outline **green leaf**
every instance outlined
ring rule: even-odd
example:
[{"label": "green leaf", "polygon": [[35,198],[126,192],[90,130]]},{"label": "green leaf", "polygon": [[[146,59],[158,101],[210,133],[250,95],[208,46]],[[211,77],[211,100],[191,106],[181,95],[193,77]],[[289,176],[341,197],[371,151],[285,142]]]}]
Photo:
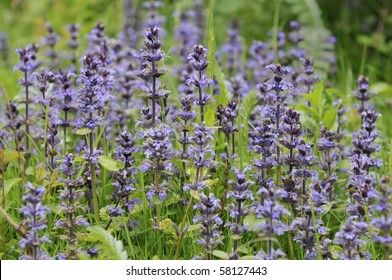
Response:
[{"label": "green leaf", "polygon": [[185,237],[189,236],[187,235],[190,234],[195,231],[199,231],[201,226],[201,224],[196,224],[198,225],[190,225],[185,234]]},{"label": "green leaf", "polygon": [[217,106],[220,104],[226,106],[230,98],[229,97],[229,92],[223,71],[221,69],[217,63],[215,66],[215,70],[214,72],[219,86],[220,94],[214,96],[215,100],[216,98],[215,106]]},{"label": "green leaf", "polygon": [[75,163],[80,162],[84,162],[87,160],[82,156],[78,156],[74,158],[74,161]]},{"label": "green leaf", "polygon": [[199,194],[197,190],[192,190],[191,188],[190,193],[190,195],[197,200],[200,200],[200,198]]},{"label": "green leaf", "polygon": [[218,250],[214,250],[212,253],[212,255],[213,255],[219,258],[220,259],[225,260],[229,260],[229,256],[228,253],[227,253],[223,251]]},{"label": "green leaf", "polygon": [[230,236],[233,240],[240,240],[242,237],[241,236],[237,234],[234,234]]},{"label": "green leaf", "polygon": [[195,132],[194,131],[194,128],[192,126],[188,125],[184,125],[185,130],[186,129],[191,133]]},{"label": "green leaf", "polygon": [[[4,185],[4,191],[5,197],[11,189],[17,184],[21,182],[23,180],[20,178],[11,178],[13,179],[9,179],[5,180]],[[0,200],[1,201],[2,201],[2,197]]]},{"label": "green leaf", "polygon": [[324,116],[323,119],[324,126],[329,130],[331,130],[335,122],[337,115],[337,113],[338,109],[331,109],[327,111]]},{"label": "green leaf", "polygon": [[[212,79],[213,79],[215,64],[216,66],[215,52],[216,44],[215,40],[214,27],[214,16],[213,16],[215,4],[215,0],[210,0],[209,5],[210,3],[209,10],[209,21],[208,25],[209,29],[208,48],[209,51],[208,56],[208,60],[210,64],[207,71],[208,71],[208,76]],[[211,87],[211,92],[213,89],[213,87]]]},{"label": "green leaf", "polygon": [[173,225],[174,224],[172,220],[168,218],[167,218],[163,220],[161,220],[159,225],[159,229],[167,233],[175,235],[175,229]]},{"label": "green leaf", "polygon": [[210,126],[209,127],[213,125],[214,123],[215,118],[215,114],[213,110],[211,109],[207,111],[204,116],[205,120],[205,121],[206,126]]},{"label": "green leaf", "polygon": [[79,135],[86,135],[90,133],[91,132],[93,131],[88,128],[83,128],[78,130],[77,130],[73,133]]},{"label": "green leaf", "polygon": [[319,113],[313,108],[305,105],[303,104],[298,104],[296,105],[295,106],[295,110],[297,110],[309,115],[318,122],[322,121],[321,120],[321,117]]},{"label": "green leaf", "polygon": [[311,101],[310,101],[313,108],[320,114],[321,114],[322,104],[322,95],[324,91],[324,87],[323,82],[322,80],[315,85],[313,90],[311,94]]},{"label": "green leaf", "polygon": [[258,218],[253,214],[248,214],[244,219],[243,224],[248,226],[247,227],[252,231],[259,231],[258,226],[261,222],[262,220]]},{"label": "green leaf", "polygon": [[218,178],[214,179],[208,179],[201,182],[209,186],[210,187],[211,187],[218,183],[219,181],[219,179]]},{"label": "green leaf", "polygon": [[108,231],[103,228],[99,226],[94,226],[87,229],[89,233],[88,234],[86,240],[94,242],[99,242],[96,247],[104,257],[105,259],[114,260],[125,260],[129,257],[124,249],[122,241],[115,239]]},{"label": "green leaf", "polygon": [[[11,161],[16,159],[19,158],[19,152],[18,152],[14,150],[6,149],[4,152],[4,164],[6,165],[10,163]],[[20,153],[21,159],[24,160],[24,156],[23,158],[24,152]]]},{"label": "green leaf", "polygon": [[117,171],[124,167],[125,164],[122,162],[114,159],[108,156],[99,156],[98,161],[98,163],[105,169],[111,171]]}]

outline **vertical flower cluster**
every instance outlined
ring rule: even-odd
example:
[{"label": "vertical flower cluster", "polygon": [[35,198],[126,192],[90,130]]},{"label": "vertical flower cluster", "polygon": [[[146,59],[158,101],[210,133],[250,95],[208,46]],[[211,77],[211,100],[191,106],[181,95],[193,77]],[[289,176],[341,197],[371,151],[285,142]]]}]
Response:
[{"label": "vertical flower cluster", "polygon": [[355,221],[356,217],[354,216],[349,216],[345,224],[341,228],[335,235],[334,243],[340,245],[344,251],[338,253],[341,259],[346,260],[351,260],[370,259],[371,255],[367,252],[363,253],[360,249],[367,243],[360,237],[367,233],[367,228],[368,226],[366,222],[361,222]]},{"label": "vertical flower cluster", "polygon": [[[30,92],[30,88],[33,83],[33,76],[32,74],[37,67],[39,66],[39,62],[37,60],[37,47],[34,45],[29,45],[24,48],[20,48],[16,50],[19,56],[19,61],[16,65],[14,69],[16,71],[20,71],[24,74],[23,78],[19,79],[18,83],[25,88],[24,89],[25,97],[22,102],[25,104],[25,117],[23,121],[25,128],[26,134],[29,135],[30,133],[30,123],[31,125],[29,106],[31,103]],[[29,140],[26,135],[26,146],[25,150],[29,155],[30,149]]]},{"label": "vertical flower cluster", "polygon": [[140,14],[138,11],[137,6],[136,8],[137,1],[133,0],[124,0],[123,3],[124,15],[122,31],[119,35],[120,40],[125,41],[126,45],[127,45],[133,48],[136,47],[139,37],[140,34],[138,34],[139,28]]},{"label": "vertical flower cluster", "polygon": [[92,52],[83,57],[82,61],[83,65],[81,71],[81,75],[78,81],[82,86],[79,92],[78,99],[78,109],[80,113],[79,117],[75,126],[79,129],[85,127],[93,131],[93,130],[101,125],[102,119],[100,112],[104,109],[106,101],[110,100],[110,91],[108,87],[111,72],[106,68],[106,58],[105,54]]},{"label": "vertical flower cluster", "polygon": [[289,150],[288,155],[282,156],[282,164],[289,166],[289,175],[293,169],[293,167],[297,165],[297,163],[295,160],[295,156],[294,152],[301,139],[300,140],[301,131],[302,133],[300,119],[301,114],[291,108],[287,108],[282,118],[282,130],[283,134],[282,138],[280,142],[283,146]]},{"label": "vertical flower cluster", "polygon": [[229,83],[228,84],[228,88],[231,93],[232,93],[233,97],[233,101],[237,102],[242,101],[244,97],[248,94],[249,90],[249,86],[247,81],[242,74],[237,74],[237,75],[231,78]]},{"label": "vertical flower cluster", "polygon": [[280,204],[279,200],[283,196],[285,191],[277,188],[276,184],[274,183],[273,179],[267,179],[265,185],[265,186],[260,187],[256,194],[261,194],[261,200],[254,203],[253,208],[257,218],[263,218],[263,221],[257,226],[261,230],[260,235],[262,236],[266,236],[268,241],[268,248],[266,253],[263,249],[254,257],[257,259],[273,260],[286,255],[279,249],[276,249],[273,245],[273,239],[274,235],[278,236],[283,235],[285,231],[289,229],[287,225],[281,221],[281,220],[284,215],[290,215],[290,212]]},{"label": "vertical flower cluster", "polygon": [[146,87],[144,90],[146,93],[147,98],[151,100],[151,114],[152,112],[151,121],[151,126],[155,127],[157,116],[159,116],[159,113],[156,108],[159,102],[160,98],[167,97],[167,92],[164,88],[160,87],[159,78],[165,73],[165,68],[157,66],[159,62],[166,57],[165,53],[161,49],[161,43],[159,39],[159,33],[160,29],[156,26],[148,27],[145,34],[144,45],[144,49],[141,53],[142,61],[141,69],[142,67],[142,75],[146,82]]},{"label": "vertical flower cluster", "polygon": [[260,155],[259,160],[258,158],[254,159],[253,166],[257,171],[253,175],[255,179],[256,184],[261,187],[266,186],[267,178],[267,172],[273,167],[278,165],[276,158],[276,154],[274,154],[275,148],[275,139],[271,123],[267,120],[258,125],[251,133],[252,141],[252,146],[253,150],[256,155]]},{"label": "vertical flower cluster", "polygon": [[242,72],[242,38],[239,33],[239,20],[235,19],[231,21],[228,27],[227,42],[221,46],[221,50],[217,54],[218,57],[222,65],[224,59],[225,57],[224,65],[228,72],[228,76],[231,77],[235,76],[237,74]]},{"label": "vertical flower cluster", "polygon": [[375,210],[381,215],[372,219],[371,223],[379,229],[381,230],[378,236],[373,236],[373,241],[380,243],[385,245],[384,254],[387,258],[392,246],[392,218],[391,211],[392,207],[390,202],[392,197],[392,188],[388,186],[390,182],[388,177],[380,179],[380,194],[377,202],[374,206]]},{"label": "vertical flower cluster", "polygon": [[47,47],[48,48],[44,53],[48,60],[47,64],[50,70],[51,69],[52,70],[56,68],[60,63],[58,59],[59,55],[55,49],[56,46],[60,39],[60,36],[55,32],[51,23],[47,23],[46,26],[47,33],[46,37],[42,40],[42,45]]},{"label": "vertical flower cluster", "polygon": [[148,200],[152,200],[157,197],[162,201],[166,199],[168,195],[167,192],[167,188],[168,184],[166,180],[161,181],[165,176],[165,172],[171,172],[173,168],[173,164],[171,162],[173,151],[170,137],[172,134],[172,130],[164,126],[156,128],[152,128],[146,131],[144,137],[144,141],[142,147],[143,152],[146,157],[140,169],[142,172],[151,171],[153,179],[146,196]]},{"label": "vertical flower cluster", "polygon": [[372,95],[375,95],[376,93],[368,90],[369,86],[369,82],[367,77],[361,75],[357,80],[356,82],[358,86],[358,90],[354,91],[353,94],[355,98],[359,101],[359,104],[355,104],[355,106],[358,110],[361,116],[362,116],[361,124],[361,126],[363,122],[363,118],[362,113],[368,110],[374,109],[372,105],[368,105],[367,102],[371,99]]},{"label": "vertical flower cluster", "polygon": [[204,91],[207,86],[213,85],[213,81],[206,76],[206,70],[208,66],[207,56],[208,50],[201,45],[195,45],[192,53],[188,54],[188,62],[192,66],[196,73],[190,76],[186,82],[187,85],[193,84],[198,90],[198,95],[195,100],[195,104],[200,107],[200,122],[203,123],[204,121],[204,107],[211,102],[212,97]]},{"label": "vertical flower cluster", "polygon": [[45,193],[45,189],[43,187],[33,186],[30,182],[24,185],[25,194],[23,195],[22,199],[25,205],[20,208],[20,211],[24,217],[22,224],[25,227],[26,233],[21,239],[20,244],[21,249],[26,249],[27,254],[22,256],[21,259],[28,260],[41,260],[50,259],[50,257],[40,249],[41,245],[51,241],[45,236],[40,233],[47,227],[46,222],[46,215],[51,212],[47,206],[42,205],[42,199]]},{"label": "vertical flower cluster", "polygon": [[321,136],[318,140],[317,145],[318,150],[322,152],[322,156],[319,164],[320,168],[324,171],[324,177],[328,178],[335,174],[334,170],[339,159],[338,145],[336,142],[336,134],[326,129],[322,123],[320,131]]},{"label": "vertical flower cluster", "polygon": [[304,57],[306,54],[306,50],[302,49],[300,45],[303,40],[304,40],[304,36],[301,32],[302,27],[300,23],[296,21],[291,21],[290,24],[291,30],[288,35],[290,41],[294,44],[294,49],[293,47],[290,51],[290,55],[296,59],[300,59]]},{"label": "vertical flower cluster", "polygon": [[266,43],[259,41],[253,41],[249,49],[249,54],[250,58],[246,63],[246,67],[250,75],[252,75],[251,83],[253,88],[254,87],[268,77],[270,72],[265,66],[272,64],[274,60],[274,55],[268,51],[268,46]]},{"label": "vertical flower cluster", "polygon": [[85,218],[77,213],[83,208],[80,202],[83,196],[82,190],[80,188],[84,182],[82,178],[73,179],[78,172],[78,170],[75,166],[73,154],[66,154],[64,157],[60,166],[61,171],[66,178],[61,180],[65,187],[59,191],[60,195],[59,196],[61,201],[59,208],[60,212],[65,216],[54,223],[56,228],[64,229],[67,233],[60,237],[67,242],[67,248],[66,252],[59,254],[58,258],[72,260],[78,259],[78,255],[80,251],[77,240],[81,234],[77,232],[78,228],[90,226]]},{"label": "vertical flower cluster", "polygon": [[[182,149],[180,157],[183,161],[182,164],[184,173],[186,173],[186,165],[185,160],[189,159],[188,158],[188,151],[187,146],[192,143],[191,142],[189,134],[189,126],[188,122],[195,118],[197,114],[193,109],[192,102],[192,96],[184,96],[182,97],[181,98],[182,108],[176,113],[177,117],[182,120],[182,121],[183,122],[178,124],[180,128],[182,134],[180,138],[179,136],[178,142],[182,145]],[[183,176],[186,177],[186,174]]]},{"label": "vertical flower cluster", "polygon": [[175,37],[178,43],[176,50],[176,52],[181,59],[186,59],[188,55],[192,49],[194,45],[201,41],[200,34],[200,30],[199,32],[197,25],[193,22],[197,20],[196,19],[193,11],[182,11],[179,15],[179,24],[178,28],[175,33]]},{"label": "vertical flower cluster", "polygon": [[98,162],[98,156],[104,153],[100,149],[95,149],[94,145],[95,131],[102,123],[102,117],[105,104],[111,98],[110,93],[110,77],[111,73],[106,66],[106,55],[103,53],[98,53],[92,52],[84,56],[82,60],[83,64],[80,77],[78,81],[82,86],[79,91],[78,100],[79,108],[78,106],[79,115],[76,121],[76,129],[86,128],[89,130],[88,135],[89,140],[88,147],[85,147],[85,152],[84,157],[90,164],[88,167],[86,164],[86,169],[85,175],[90,175],[85,178],[91,178],[86,182],[90,193],[87,197],[91,204],[90,195],[91,193],[93,206],[92,204],[89,208],[93,210],[97,220],[99,220],[98,209],[98,202],[96,190],[96,181],[95,166]]},{"label": "vertical flower cluster", "polygon": [[8,59],[9,52],[8,39],[8,35],[5,33],[0,33],[0,55],[3,64],[8,66],[9,62],[9,57]]},{"label": "vertical flower cluster", "polygon": [[63,113],[63,117],[59,121],[59,126],[63,128],[64,147],[66,147],[67,139],[67,128],[71,127],[72,123],[71,115],[70,114],[76,112],[76,101],[77,97],[76,95],[76,91],[74,87],[74,78],[77,75],[70,71],[68,72],[59,72],[55,77],[57,82],[56,95],[57,95],[58,107]]},{"label": "vertical flower cluster", "polygon": [[232,233],[235,238],[233,236],[234,242],[233,249],[231,259],[238,259],[239,257],[237,249],[238,249],[238,241],[241,237],[243,233],[247,228],[241,221],[241,219],[248,215],[248,210],[244,204],[248,200],[254,201],[253,192],[247,188],[254,183],[251,181],[246,179],[246,174],[251,168],[246,168],[242,171],[238,170],[233,167],[232,170],[236,177],[236,181],[230,180],[228,183],[232,186],[233,190],[227,193],[227,198],[233,198],[235,202],[230,203],[227,207],[230,217],[235,218],[235,221],[226,223],[226,226],[229,226]]},{"label": "vertical flower cluster", "polygon": [[158,9],[164,4],[160,1],[154,0],[151,1],[143,3],[143,7],[147,9],[148,13],[148,17],[146,17],[146,19],[144,23],[144,27],[146,28],[155,26],[161,29],[162,29],[165,22],[165,17],[160,15]]},{"label": "vertical flower cluster", "polygon": [[332,242],[326,236],[330,230],[325,227],[321,218],[326,212],[323,207],[330,202],[330,195],[333,190],[333,185],[337,180],[336,176],[319,180],[316,175],[312,178],[312,182],[309,185],[309,198],[302,203],[297,208],[298,212],[303,214],[299,217],[295,218],[291,225],[291,229],[296,231],[294,239],[305,251],[305,259],[316,259],[318,254],[318,247],[320,251],[320,256],[324,259],[331,259],[331,253],[328,248],[328,245]]},{"label": "vertical flower cluster", "polygon": [[263,98],[264,106],[261,112],[261,116],[268,119],[271,125],[273,136],[275,144],[276,152],[277,174],[277,179],[278,181],[280,176],[281,158],[281,148],[278,144],[281,140],[283,133],[282,127],[282,123],[283,117],[286,111],[286,100],[288,97],[287,91],[293,87],[291,83],[285,81],[285,76],[290,73],[291,69],[287,67],[279,65],[269,65],[266,67],[273,72],[274,76],[267,82],[259,85],[260,90],[264,92],[265,94]]},{"label": "vertical flower cluster", "polygon": [[[97,23],[94,27],[90,32],[88,36],[89,42],[89,52],[93,52],[102,53],[102,54],[107,55],[108,51],[108,44],[106,35],[105,26],[101,23]],[[105,56],[105,60],[109,59]]]},{"label": "vertical flower cluster", "polygon": [[306,183],[308,179],[317,176],[317,171],[309,169],[316,163],[317,157],[313,155],[312,148],[313,144],[307,144],[302,138],[298,144],[296,148],[298,154],[294,157],[295,163],[296,161],[296,166],[291,173],[292,176],[296,185],[301,186],[302,194],[303,196],[307,194]]},{"label": "vertical flower cluster", "polygon": [[216,163],[213,159],[215,155],[215,152],[211,143],[213,139],[214,130],[212,128],[206,127],[204,123],[200,125],[194,125],[194,133],[190,136],[190,140],[192,143],[188,149],[188,156],[190,161],[196,168],[196,177],[194,182],[183,186],[184,192],[190,189],[200,191],[209,187],[202,181],[203,177],[203,169],[205,168],[209,169],[215,167]]},{"label": "vertical flower cluster", "polygon": [[6,124],[5,122],[6,127],[10,128],[13,133],[13,137],[15,142],[15,146],[18,150],[19,144],[24,134],[24,132],[20,130],[20,129],[22,125],[22,119],[17,108],[17,104],[12,102],[8,102],[7,104],[6,102],[6,111],[5,115],[7,119]]},{"label": "vertical flower cluster", "polygon": [[226,137],[227,141],[228,146],[229,144],[229,140],[231,135],[231,141],[232,147],[231,156],[234,157],[235,155],[235,133],[238,132],[238,128],[237,124],[235,124],[236,117],[238,116],[238,106],[236,101],[231,101],[227,103],[227,107],[226,108],[219,104],[217,108],[217,117],[219,121],[219,127],[220,125],[219,131],[224,133]]},{"label": "vertical flower cluster", "polygon": [[319,81],[319,77],[316,75],[314,75],[314,63],[312,58],[307,58],[301,57],[300,60],[302,64],[303,68],[301,72],[302,72],[297,79],[298,83],[302,84],[304,86],[299,90],[298,94],[311,93],[312,90],[314,85]]},{"label": "vertical flower cluster", "polygon": [[219,225],[223,223],[222,219],[219,217],[220,209],[220,202],[218,198],[217,200],[212,192],[207,197],[203,192],[200,196],[200,203],[196,204],[193,208],[198,211],[193,220],[193,223],[197,224],[198,222],[201,226],[200,231],[200,238],[195,241],[204,248],[204,254],[202,255],[202,259],[211,260],[211,255],[214,248],[217,244],[223,244],[220,238],[220,233],[218,230]]},{"label": "vertical flower cluster", "polygon": [[138,199],[134,199],[130,197],[136,189],[134,185],[136,181],[135,177],[138,172],[135,166],[135,155],[139,150],[136,145],[136,141],[130,132],[124,130],[121,134],[116,140],[118,146],[114,149],[115,155],[115,159],[120,161],[124,163],[124,167],[114,173],[114,177],[115,181],[112,183],[114,187],[113,199],[116,202],[114,206],[112,205],[109,215],[111,218],[121,213],[121,208],[124,208],[128,211],[132,211],[136,204],[140,204],[142,202]]},{"label": "vertical flower cluster", "polygon": [[69,57],[71,64],[70,71],[77,73],[77,62],[76,53],[79,46],[78,37],[79,39],[79,32],[80,26],[77,24],[71,24],[66,27],[69,33],[69,39],[67,43],[71,53],[70,52]]},{"label": "vertical flower cluster", "polygon": [[[346,211],[348,216],[348,220],[335,235],[335,243],[341,245],[345,251],[339,255],[344,259],[366,259],[370,258],[370,254],[363,250],[364,241],[361,238],[369,235],[368,228],[368,218],[373,215],[373,206],[371,205],[379,195],[376,189],[376,180],[371,171],[371,167],[380,167],[383,162],[379,159],[373,159],[372,154],[381,148],[374,142],[381,133],[375,127],[376,120],[381,115],[373,110],[373,105],[366,104],[370,99],[371,95],[376,93],[368,91],[369,84],[366,77],[360,76],[357,82],[359,89],[353,93],[360,102],[358,109],[362,117],[361,122],[361,128],[353,134],[352,144],[354,145],[353,153],[350,159],[351,166],[349,171],[348,188],[348,195],[349,197]],[[351,231],[351,235],[347,235],[347,231]]]}]

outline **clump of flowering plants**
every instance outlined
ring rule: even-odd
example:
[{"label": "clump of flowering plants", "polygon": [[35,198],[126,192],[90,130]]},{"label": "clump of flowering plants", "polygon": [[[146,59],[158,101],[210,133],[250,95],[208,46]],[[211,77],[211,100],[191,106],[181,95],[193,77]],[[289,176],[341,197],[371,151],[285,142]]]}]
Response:
[{"label": "clump of flowering plants", "polygon": [[[24,42],[13,57],[8,52],[6,37],[2,35],[0,68],[11,69],[16,82],[9,88],[1,87],[0,144],[0,255],[4,259],[222,259],[389,259],[392,253],[391,172],[386,165],[390,148],[380,121],[384,118],[379,109],[371,78],[360,75],[355,84],[341,85],[333,77],[336,61],[331,50],[334,41],[330,37],[321,47],[325,56],[317,56],[307,44],[306,23],[292,21],[281,29],[265,32],[266,41],[254,40],[247,46],[240,17],[228,23],[226,38],[215,32],[211,22],[206,23],[202,1],[194,1],[194,7],[176,7],[174,26],[163,3],[126,0],[124,6],[125,21],[121,31],[102,22],[95,23],[91,31],[86,31],[87,26],[74,22],[62,26],[46,23],[40,45]],[[354,94],[348,97],[340,90],[350,86]]]}]

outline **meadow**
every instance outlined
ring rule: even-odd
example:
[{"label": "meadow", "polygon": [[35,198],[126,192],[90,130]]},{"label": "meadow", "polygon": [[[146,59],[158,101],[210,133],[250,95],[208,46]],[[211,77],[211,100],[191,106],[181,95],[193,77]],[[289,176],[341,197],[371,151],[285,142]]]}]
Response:
[{"label": "meadow", "polygon": [[387,260],[392,258],[392,153],[391,106],[392,102],[391,19],[389,1],[246,0],[120,1],[89,0],[37,1],[7,0],[0,3],[0,131],[0,259],[113,260],[188,260],[192,259],[259,260]]}]

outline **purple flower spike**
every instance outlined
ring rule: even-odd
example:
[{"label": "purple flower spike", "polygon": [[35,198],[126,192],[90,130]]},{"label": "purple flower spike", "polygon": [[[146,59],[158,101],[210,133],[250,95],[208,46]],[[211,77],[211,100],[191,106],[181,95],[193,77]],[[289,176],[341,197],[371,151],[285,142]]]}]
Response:
[{"label": "purple flower spike", "polygon": [[211,192],[208,197],[202,193],[200,196],[201,199],[199,203],[194,206],[194,209],[198,211],[193,220],[195,224],[201,224],[200,233],[200,238],[196,240],[196,243],[200,245],[204,248],[205,253],[202,257],[207,260],[211,260],[211,255],[214,248],[217,244],[224,244],[220,238],[220,233],[218,230],[219,225],[223,223],[222,219],[219,217],[220,209],[220,202]]},{"label": "purple flower spike", "polygon": [[24,259],[41,260],[50,259],[50,257],[40,250],[40,246],[44,243],[50,243],[50,240],[44,235],[40,234],[40,232],[47,228],[46,221],[46,215],[50,213],[50,209],[46,206],[42,206],[42,199],[45,193],[45,189],[42,187],[35,187],[29,182],[24,186],[25,192],[22,199],[25,205],[20,208],[20,212],[22,213],[24,217],[23,224],[26,230],[25,236],[21,238],[20,245],[21,249],[26,249],[26,252],[29,252],[28,255],[23,255],[20,259]]}]

